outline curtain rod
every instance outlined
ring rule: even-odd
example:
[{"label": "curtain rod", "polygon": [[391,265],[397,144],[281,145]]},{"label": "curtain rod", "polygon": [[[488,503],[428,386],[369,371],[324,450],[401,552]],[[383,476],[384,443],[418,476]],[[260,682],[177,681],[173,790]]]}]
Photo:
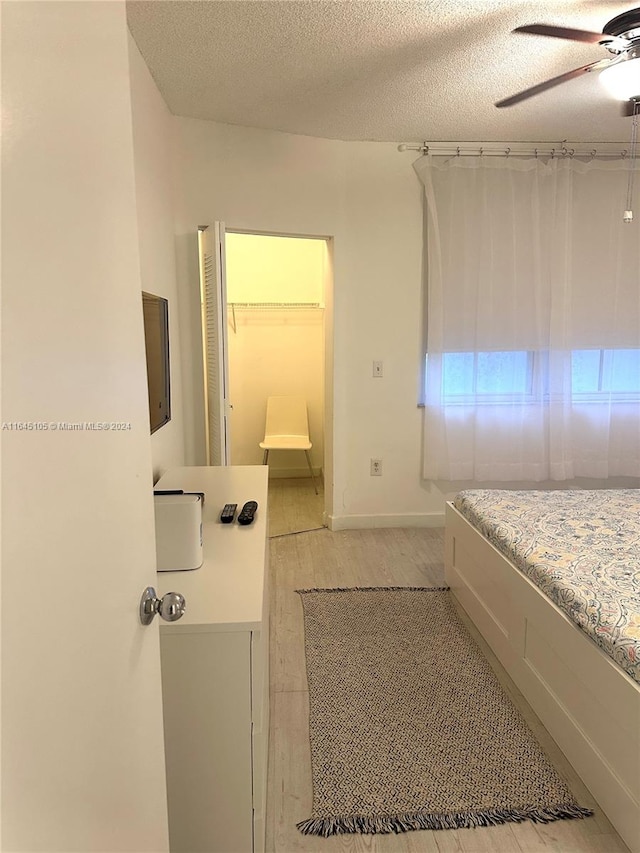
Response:
[{"label": "curtain rod", "polygon": [[506,156],[548,157],[552,159],[556,157],[573,157],[626,159],[629,154],[627,149],[615,151],[599,151],[595,148],[587,150],[580,150],[560,144],[556,147],[548,147],[550,143],[542,143],[540,147],[526,148],[518,148],[507,145],[503,147],[493,148],[485,146],[464,147],[460,145],[452,144],[442,147],[431,145],[425,142],[421,144],[399,144],[397,148],[398,152],[412,151],[439,156]]}]

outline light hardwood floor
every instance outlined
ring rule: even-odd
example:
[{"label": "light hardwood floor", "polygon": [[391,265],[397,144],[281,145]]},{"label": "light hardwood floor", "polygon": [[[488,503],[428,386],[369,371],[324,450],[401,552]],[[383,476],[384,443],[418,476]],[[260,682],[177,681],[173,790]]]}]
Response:
[{"label": "light hardwood floor", "polygon": [[527,823],[466,830],[422,831],[393,835],[343,835],[326,839],[300,835],[295,823],[310,817],[312,797],[308,728],[308,696],[305,670],[302,608],[296,588],[402,585],[442,585],[444,581],[443,560],[443,530],[415,528],[332,532],[326,529],[292,535],[279,535],[271,540],[271,715],[267,823],[267,853],[298,853],[302,851],[369,853],[547,853],[622,853],[628,851],[546,731],[474,629],[470,626],[514,701],[518,705],[562,776],[569,782],[581,804],[595,809],[594,817],[583,820],[559,821],[544,825]]},{"label": "light hardwood floor", "polygon": [[278,478],[269,480],[269,533],[272,538],[278,536],[321,528],[323,524],[324,496],[323,486],[321,477],[316,477],[319,495],[315,494],[313,484],[310,478]]}]

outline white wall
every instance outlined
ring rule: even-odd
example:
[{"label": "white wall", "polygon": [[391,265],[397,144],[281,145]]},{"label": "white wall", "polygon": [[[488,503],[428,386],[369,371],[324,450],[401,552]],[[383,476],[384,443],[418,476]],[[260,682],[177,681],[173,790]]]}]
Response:
[{"label": "white wall", "polygon": [[251,303],[278,302],[288,304],[324,304],[325,242],[321,240],[268,235],[227,232],[225,240],[228,302]]},{"label": "white wall", "polygon": [[[199,318],[193,245],[196,226],[222,219],[230,229],[333,237],[334,306],[333,325],[334,360],[333,419],[333,484],[325,483],[333,498],[333,527],[439,522],[443,506],[442,493],[421,480],[421,412],[417,407],[420,355],[422,224],[421,190],[411,167],[411,155],[399,155],[394,144],[341,142],[219,124],[191,119],[175,118],[179,287],[185,315],[185,396],[190,414],[186,426],[187,464],[200,464],[203,458],[202,415],[199,364]],[[369,458],[383,458],[383,477],[369,477]],[[372,360],[384,360],[384,379],[372,378]]]},{"label": "white wall", "polygon": [[172,118],[133,39],[129,34],[129,50],[137,211],[142,285],[143,290],[166,298],[169,302],[171,420],[152,435],[151,440],[154,483],[169,467],[185,465],[184,412],[185,408],[182,391],[180,330],[176,272],[174,206],[172,187],[172,155],[171,148]]}]

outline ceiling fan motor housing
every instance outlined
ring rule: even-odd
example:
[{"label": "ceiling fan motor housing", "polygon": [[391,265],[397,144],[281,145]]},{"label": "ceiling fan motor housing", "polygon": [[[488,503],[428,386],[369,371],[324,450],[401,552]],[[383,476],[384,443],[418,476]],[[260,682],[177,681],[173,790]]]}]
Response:
[{"label": "ceiling fan motor housing", "polygon": [[603,28],[603,34],[618,37],[623,37],[631,40],[640,37],[640,8],[636,8],[617,16],[608,22]]}]

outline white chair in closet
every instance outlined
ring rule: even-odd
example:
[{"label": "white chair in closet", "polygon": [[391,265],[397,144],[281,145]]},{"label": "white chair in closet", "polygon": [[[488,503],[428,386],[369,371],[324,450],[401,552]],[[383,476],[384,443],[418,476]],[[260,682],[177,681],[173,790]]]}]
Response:
[{"label": "white chair in closet", "polygon": [[318,491],[313,471],[309,452],[312,446],[309,436],[308,416],[305,398],[298,396],[270,396],[267,400],[267,407],[264,439],[258,444],[264,451],[263,464],[267,464],[270,450],[304,450],[316,495]]}]

